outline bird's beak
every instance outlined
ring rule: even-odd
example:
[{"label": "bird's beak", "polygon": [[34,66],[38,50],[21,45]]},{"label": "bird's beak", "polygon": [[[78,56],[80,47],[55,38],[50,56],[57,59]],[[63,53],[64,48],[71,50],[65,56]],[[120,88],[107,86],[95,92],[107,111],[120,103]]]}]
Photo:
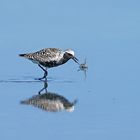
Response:
[{"label": "bird's beak", "polygon": [[79,60],[75,57],[71,58],[77,63],[79,64]]}]

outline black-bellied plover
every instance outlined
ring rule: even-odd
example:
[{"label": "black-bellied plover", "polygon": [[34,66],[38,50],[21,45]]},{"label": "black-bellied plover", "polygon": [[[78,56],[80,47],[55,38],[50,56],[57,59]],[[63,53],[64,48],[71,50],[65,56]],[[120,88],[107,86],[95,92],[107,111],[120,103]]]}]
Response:
[{"label": "black-bellied plover", "polygon": [[32,53],[23,54],[19,54],[19,56],[26,58],[30,60],[34,63],[38,64],[38,65],[44,72],[44,76],[41,78],[38,79],[41,80],[47,77],[48,74],[47,69],[50,68],[58,66],[64,64],[69,60],[72,59],[77,63],[79,64],[77,59],[74,54],[74,51],[70,49],[68,49],[64,51],[60,50],[62,49],[54,48],[47,48],[43,49],[39,51]]}]

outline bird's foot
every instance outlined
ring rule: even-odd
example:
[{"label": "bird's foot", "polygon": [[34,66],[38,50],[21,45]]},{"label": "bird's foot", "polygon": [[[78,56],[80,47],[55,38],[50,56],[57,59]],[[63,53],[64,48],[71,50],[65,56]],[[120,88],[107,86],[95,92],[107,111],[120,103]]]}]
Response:
[{"label": "bird's foot", "polygon": [[47,77],[44,77],[44,76],[40,78],[35,78],[35,80],[39,80],[42,81],[47,82]]},{"label": "bird's foot", "polygon": [[[35,79],[38,80],[42,81],[47,82],[47,77],[48,73],[46,69],[44,72],[44,76],[40,78]],[[44,79],[44,80],[43,81],[43,79]]]}]

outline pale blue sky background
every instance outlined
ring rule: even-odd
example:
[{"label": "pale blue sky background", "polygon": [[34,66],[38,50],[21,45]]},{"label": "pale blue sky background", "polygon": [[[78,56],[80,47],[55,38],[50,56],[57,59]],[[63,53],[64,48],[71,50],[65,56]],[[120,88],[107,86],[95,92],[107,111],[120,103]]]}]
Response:
[{"label": "pale blue sky background", "polygon": [[[136,0],[119,0],[115,1],[111,0],[42,0],[11,0],[0,0],[0,111],[0,139],[4,140],[15,139],[23,140],[28,139],[65,139],[70,140],[75,139],[86,140],[84,139],[107,140],[139,140],[140,136],[139,132],[140,128],[140,109],[139,111],[140,103],[140,45],[140,1]],[[69,48],[73,48],[81,63],[86,56],[89,67],[86,81],[83,80],[84,76],[82,72],[77,72],[78,67],[73,61],[69,61],[67,65],[49,70],[49,76],[52,80],[49,84],[49,91],[57,93],[64,96],[70,100],[78,99],[78,103],[73,113],[59,113],[53,114],[41,111],[41,110],[27,106],[21,106],[19,102],[36,94],[41,87],[43,83],[7,83],[6,81],[11,79],[24,80],[32,80],[43,75],[42,71],[29,61],[18,57],[18,53],[32,52],[47,47],[56,47],[64,49]]]}]

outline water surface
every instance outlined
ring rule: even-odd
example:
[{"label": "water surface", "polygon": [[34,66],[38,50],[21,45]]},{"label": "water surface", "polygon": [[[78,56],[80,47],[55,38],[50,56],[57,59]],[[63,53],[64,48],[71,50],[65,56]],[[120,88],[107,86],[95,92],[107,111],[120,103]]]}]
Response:
[{"label": "water surface", "polygon": [[[63,1],[44,1],[40,2],[31,0],[23,2],[15,1],[0,2],[0,15],[1,19],[0,26],[0,66],[1,64],[0,73],[0,131],[0,139],[6,140],[13,139],[25,140],[26,139],[54,139],[78,139],[83,140],[87,139],[106,140],[140,140],[139,132],[140,126],[140,112],[139,108],[140,104],[140,90],[139,86],[140,80],[140,66],[139,62],[140,58],[139,24],[140,20],[139,16],[140,12],[139,7],[139,2],[118,1],[114,2],[107,0],[106,2],[102,1],[98,2],[94,1],[73,1],[69,2]],[[42,70],[32,63],[22,58],[18,57],[18,54],[39,50],[46,47],[57,47],[62,49],[71,48],[75,50],[76,55],[82,64],[87,58],[88,69],[86,79],[84,71],[78,71],[78,65],[71,60],[65,65],[49,70],[48,83],[47,91],[56,94],[65,98],[71,102],[77,100],[73,112],[67,112],[65,109],[61,111],[53,112],[40,109],[31,105],[24,105],[20,102],[38,95],[38,92],[44,87],[44,82],[33,80],[43,75]]]}]

